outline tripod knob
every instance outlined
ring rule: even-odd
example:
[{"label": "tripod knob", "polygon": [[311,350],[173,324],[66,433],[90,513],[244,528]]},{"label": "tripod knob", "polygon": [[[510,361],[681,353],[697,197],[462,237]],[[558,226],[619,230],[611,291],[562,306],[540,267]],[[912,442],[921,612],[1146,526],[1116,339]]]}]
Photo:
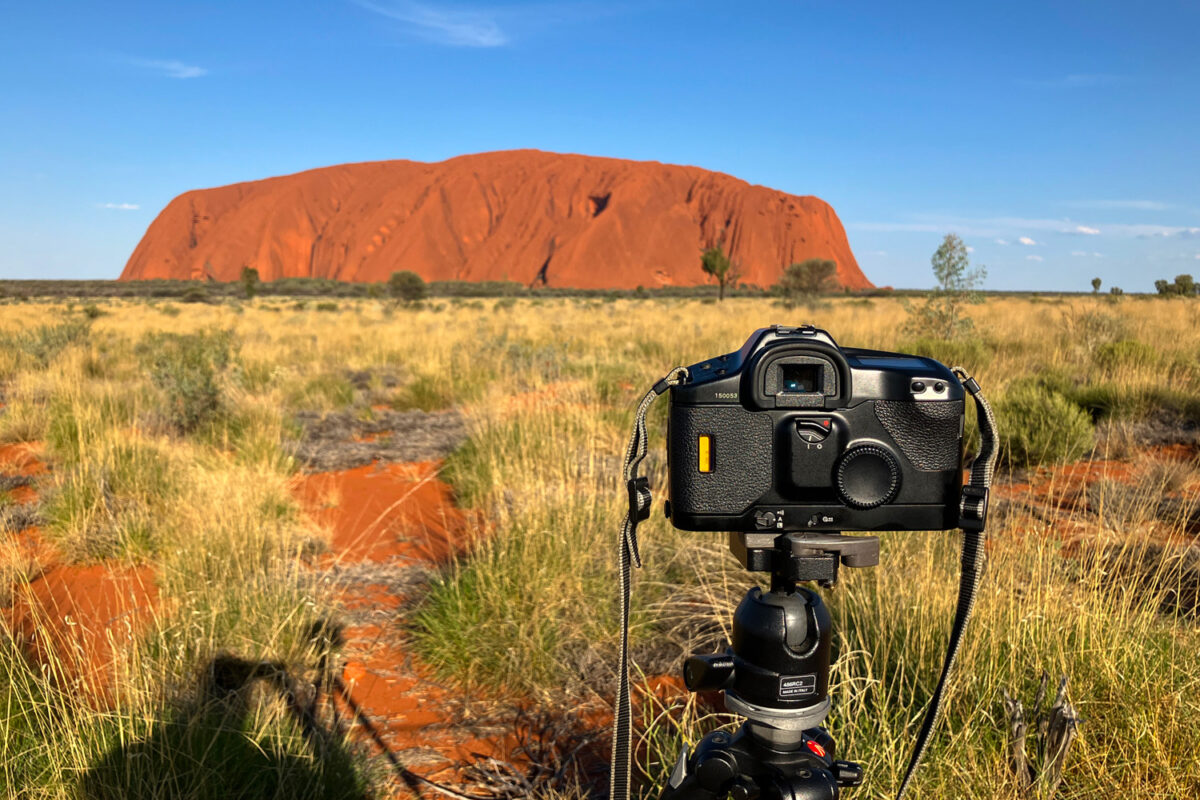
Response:
[{"label": "tripod knob", "polygon": [[856,763],[844,761],[836,761],[831,765],[832,772],[839,786],[857,786],[861,784],[863,779],[863,769],[861,765]]},{"label": "tripod knob", "polygon": [[734,672],[734,658],[726,654],[712,654],[710,655],[693,655],[687,659],[684,666],[683,675],[686,687],[693,692],[722,690],[732,683]]},{"label": "tripod knob", "polygon": [[760,788],[753,782],[740,777],[729,790],[729,797],[733,800],[756,800],[761,793]]}]

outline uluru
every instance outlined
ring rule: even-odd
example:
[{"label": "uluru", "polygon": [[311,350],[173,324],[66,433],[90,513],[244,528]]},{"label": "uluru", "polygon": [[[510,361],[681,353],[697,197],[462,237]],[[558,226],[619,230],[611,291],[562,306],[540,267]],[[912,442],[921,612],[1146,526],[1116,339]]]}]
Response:
[{"label": "uluru", "polygon": [[304,277],[366,282],[384,281],[395,271],[412,270],[427,280],[501,280],[568,288],[648,288],[702,284],[708,278],[700,268],[700,251],[719,242],[740,268],[741,282],[764,287],[775,284],[786,265],[814,257],[835,261],[839,285],[855,290],[873,286],[859,268],[834,209],[817,197],[792,195],[697,167],[527,150],[466,155],[435,163],[397,160],[328,166],[295,174],[187,192],[173,199],[151,224],[121,273],[121,280],[184,279],[237,280],[245,266],[255,268],[263,280]]}]

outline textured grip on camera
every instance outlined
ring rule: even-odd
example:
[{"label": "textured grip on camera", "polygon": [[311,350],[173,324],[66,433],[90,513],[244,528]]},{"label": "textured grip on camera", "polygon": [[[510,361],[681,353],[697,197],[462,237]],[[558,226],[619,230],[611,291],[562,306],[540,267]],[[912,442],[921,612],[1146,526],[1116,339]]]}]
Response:
[{"label": "textured grip on camera", "polygon": [[[669,427],[670,492],[672,513],[741,515],[756,501],[772,488],[774,456],[773,427],[768,415],[747,411],[739,406],[682,408],[675,406],[672,410]],[[701,436],[711,436],[710,472],[700,472],[696,466],[699,462],[699,441]]]},{"label": "textured grip on camera", "polygon": [[879,421],[896,442],[905,456],[918,470],[931,471],[958,469],[961,460],[960,433],[964,410],[964,401],[917,402],[880,400],[875,402],[875,412]]}]

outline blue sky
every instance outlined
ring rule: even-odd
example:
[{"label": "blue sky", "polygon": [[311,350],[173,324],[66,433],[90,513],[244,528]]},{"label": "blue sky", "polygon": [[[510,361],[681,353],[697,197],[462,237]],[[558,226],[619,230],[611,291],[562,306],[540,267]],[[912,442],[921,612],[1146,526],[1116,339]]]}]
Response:
[{"label": "blue sky", "polygon": [[0,278],[113,278],[156,213],[181,191],[344,162],[396,158],[438,160],[464,153],[524,147],[698,165],[789,192],[821,196],[837,209],[865,274],[879,284],[921,288],[933,282],[928,259],[946,231],[964,236],[994,289],[1084,289],[1094,275],[1130,291],[1151,291],[1154,278],[1200,272],[1200,9],[1195,2],[875,3],[542,2],[451,4],[397,0],[291,0],[287,2],[53,2],[4,4],[0,24]]}]

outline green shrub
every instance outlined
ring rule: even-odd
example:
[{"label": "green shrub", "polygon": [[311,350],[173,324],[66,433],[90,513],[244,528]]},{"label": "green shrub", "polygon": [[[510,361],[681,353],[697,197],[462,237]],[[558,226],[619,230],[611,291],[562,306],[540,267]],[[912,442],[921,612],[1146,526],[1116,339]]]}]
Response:
[{"label": "green shrub", "polygon": [[138,346],[138,354],[153,383],[165,396],[169,419],[179,432],[189,433],[216,419],[222,411],[222,393],[219,378],[229,367],[236,350],[236,341],[232,331],[214,331],[190,334],[158,333],[147,335]]},{"label": "green shrub", "polygon": [[48,497],[44,510],[47,527],[58,546],[70,561],[96,561],[121,556],[142,556],[155,552],[161,543],[160,535],[164,504],[168,502],[174,490],[167,460],[155,449],[136,441],[97,453],[90,453],[64,474]]},{"label": "green shrub", "polygon": [[452,407],[457,399],[452,386],[431,376],[422,375],[416,377],[399,391],[392,402],[392,408],[399,410],[419,409],[425,411],[432,411]]},{"label": "green shrub", "polygon": [[1160,355],[1156,349],[1149,345],[1133,340],[1120,340],[1099,345],[1094,352],[1095,363],[1103,368],[1111,370],[1123,366],[1145,365],[1154,366],[1160,362]]},{"label": "green shrub", "polygon": [[1001,443],[1001,456],[1014,467],[1067,462],[1077,459],[1090,451],[1094,444],[1094,432],[1089,414],[1061,394],[1036,385],[1026,384],[1012,387],[996,405]]},{"label": "green shrub", "polygon": [[340,306],[335,302],[321,302],[316,304],[315,309],[316,311],[325,312],[336,312]]},{"label": "green shrub", "polygon": [[388,291],[394,299],[407,303],[418,302],[428,296],[428,287],[423,279],[417,274],[411,271],[393,272],[388,281]]},{"label": "green shrub", "polygon": [[10,350],[18,354],[22,361],[31,362],[38,367],[45,368],[64,348],[85,340],[90,331],[89,322],[82,320],[73,320],[58,325],[42,326],[17,333],[0,335],[0,349]]},{"label": "green shrub", "polygon": [[208,303],[210,299],[209,294],[206,288],[202,286],[194,286],[187,289],[180,298],[180,302],[187,303]]},{"label": "green shrub", "polygon": [[326,373],[311,377],[300,387],[290,394],[289,401],[294,407],[303,409],[320,408],[345,408],[353,403],[355,396],[355,387],[343,376]]}]

